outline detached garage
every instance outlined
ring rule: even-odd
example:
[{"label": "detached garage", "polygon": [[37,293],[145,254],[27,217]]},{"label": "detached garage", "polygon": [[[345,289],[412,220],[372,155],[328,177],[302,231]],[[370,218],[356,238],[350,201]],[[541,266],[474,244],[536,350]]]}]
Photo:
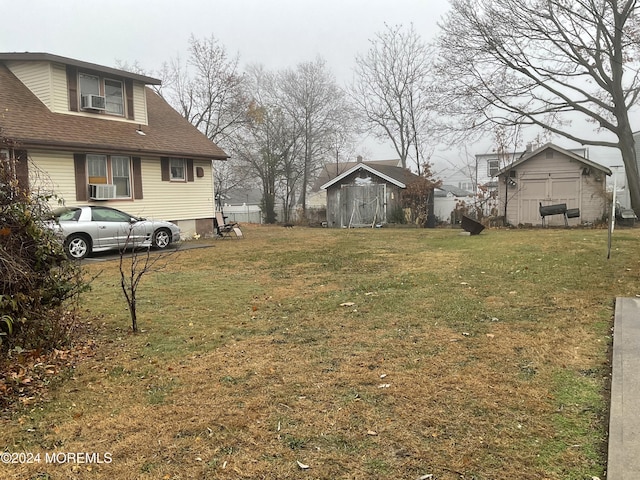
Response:
[{"label": "detached garage", "polygon": [[606,176],[612,174],[611,170],[586,158],[551,144],[547,144],[537,149],[526,153],[521,158],[498,172],[499,185],[498,190],[501,215],[505,215],[507,223],[513,225],[543,225],[543,219],[540,213],[540,207],[565,204],[567,209],[580,214],[567,219],[562,215],[550,215],[545,218],[544,225],[565,226],[565,220],[571,225],[601,221],[607,212]]}]

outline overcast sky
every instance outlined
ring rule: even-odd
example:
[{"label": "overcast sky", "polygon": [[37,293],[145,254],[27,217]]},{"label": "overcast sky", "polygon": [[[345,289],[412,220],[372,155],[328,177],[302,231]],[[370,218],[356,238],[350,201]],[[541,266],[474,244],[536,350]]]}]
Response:
[{"label": "overcast sky", "polygon": [[2,3],[3,26],[0,30],[0,42],[4,51],[42,51],[113,66],[116,59],[129,62],[138,61],[146,69],[157,69],[162,62],[186,52],[191,34],[199,38],[214,36],[233,54],[238,52],[243,63],[261,63],[270,68],[292,67],[301,62],[312,60],[318,55],[323,56],[338,77],[349,75],[355,53],[366,51],[369,39],[384,28],[384,23],[408,25],[412,22],[425,39],[430,39],[436,30],[438,18],[448,9],[448,0],[181,0],[150,0],[97,2],[88,0],[22,0]]},{"label": "overcast sky", "polygon": [[[385,24],[413,26],[426,42],[432,40],[437,32],[437,25],[450,6],[448,0],[146,0],[111,0],[107,2],[87,0],[3,0],[1,9],[3,21],[0,30],[0,52],[44,52],[108,66],[116,66],[116,62],[138,63],[148,72],[158,70],[162,63],[178,56],[187,57],[188,41],[191,35],[202,40],[214,35],[231,55],[238,54],[242,64],[260,63],[271,70],[293,67],[302,62],[314,60],[318,56],[323,57],[341,85],[351,80],[355,54],[366,52],[375,34],[384,30]],[[369,140],[360,146],[371,159],[397,158],[390,145],[379,145]],[[462,154],[447,150],[435,152],[434,161],[443,165],[461,160]],[[471,146],[471,154],[489,152],[492,145]],[[617,162],[615,152],[606,158],[592,159],[610,165]],[[568,148],[575,147],[559,140],[558,145]]]}]

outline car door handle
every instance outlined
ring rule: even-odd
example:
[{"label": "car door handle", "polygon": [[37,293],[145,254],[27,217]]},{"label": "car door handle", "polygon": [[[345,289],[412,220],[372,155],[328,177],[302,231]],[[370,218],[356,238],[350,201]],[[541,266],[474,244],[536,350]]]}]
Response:
[{"label": "car door handle", "polygon": [[106,229],[106,226],[100,226],[97,228],[102,229]]}]

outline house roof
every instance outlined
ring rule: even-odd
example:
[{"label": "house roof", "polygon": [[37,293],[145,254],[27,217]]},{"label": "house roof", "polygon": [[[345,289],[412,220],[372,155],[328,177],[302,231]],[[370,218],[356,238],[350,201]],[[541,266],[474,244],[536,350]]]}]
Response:
[{"label": "house roof", "polygon": [[[59,150],[69,150],[106,153],[113,152],[135,155],[145,154],[210,160],[215,159],[222,160],[228,158],[224,151],[212,142],[178,113],[162,98],[148,87],[145,87],[148,119],[148,125],[139,125],[132,122],[70,114],[52,112],[16,77],[0,61],[0,133],[5,137],[10,138],[26,148],[55,148]],[[144,132],[144,136],[137,133],[139,128]]]},{"label": "house roof", "polygon": [[353,166],[325,184],[321,185],[320,189],[325,189],[340,181],[358,170],[366,170],[373,174],[378,176],[388,182],[396,185],[401,188],[406,188],[407,185],[419,177],[405,168],[389,165],[379,165],[378,162],[356,162]]},{"label": "house roof", "polygon": [[247,189],[239,188],[225,192],[222,196],[222,203],[230,205],[241,205],[245,204],[250,205],[258,205],[261,203],[263,195],[261,189]]},{"label": "house roof", "polygon": [[161,85],[161,80],[151,77],[105,66],[47,53],[35,52],[0,52],[0,61],[40,61],[60,63],[66,65],[76,66],[83,69],[92,70],[135,80],[146,84],[155,85]]},{"label": "house roof", "polygon": [[606,175],[612,175],[612,171],[608,168],[604,166],[592,161],[569,150],[564,149],[551,143],[548,143],[526,154],[519,159],[513,162],[507,166],[501,169],[497,172],[496,176],[502,175],[532,158],[535,157],[542,152],[548,149],[552,149],[561,153],[578,162],[606,173]]},{"label": "house roof", "polygon": [[[441,185],[435,189],[436,196],[445,196],[449,193],[456,197],[464,197],[473,196],[473,193],[461,188],[451,185]],[[438,190],[443,193],[440,195],[438,194]]]}]

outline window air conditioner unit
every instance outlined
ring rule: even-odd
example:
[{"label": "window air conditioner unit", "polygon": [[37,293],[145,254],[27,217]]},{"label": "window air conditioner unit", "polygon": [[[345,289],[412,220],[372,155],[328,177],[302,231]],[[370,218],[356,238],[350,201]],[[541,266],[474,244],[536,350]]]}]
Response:
[{"label": "window air conditioner unit", "polygon": [[116,186],[111,184],[89,184],[89,195],[91,199],[96,200],[106,200],[115,198],[116,192]]},{"label": "window air conditioner unit", "polygon": [[106,98],[103,96],[90,94],[88,95],[82,95],[82,100],[81,105],[83,109],[104,110],[106,109]]}]

